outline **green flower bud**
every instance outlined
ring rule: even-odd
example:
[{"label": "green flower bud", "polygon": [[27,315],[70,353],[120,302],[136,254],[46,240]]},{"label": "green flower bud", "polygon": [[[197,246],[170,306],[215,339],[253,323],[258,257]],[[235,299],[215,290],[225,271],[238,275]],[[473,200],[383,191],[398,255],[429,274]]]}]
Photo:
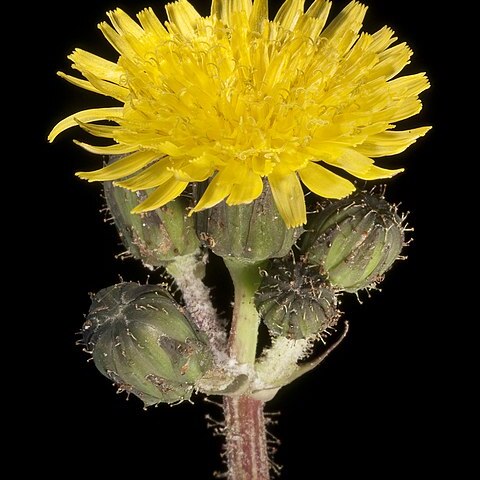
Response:
[{"label": "green flower bud", "polygon": [[104,182],[105,198],[122,241],[133,257],[140,260],[145,264],[153,267],[157,267],[180,256],[194,253],[199,248],[200,243],[196,235],[193,218],[187,216],[188,200],[183,197],[178,197],[164,206],[155,210],[134,215],[130,211],[148,196],[145,192],[132,192],[126,189],[114,186],[111,182]]},{"label": "green flower bud", "polygon": [[331,204],[318,213],[308,216],[307,231],[302,239],[301,250],[305,255],[308,263],[320,266],[320,273],[325,275],[330,283],[335,289],[352,292],[372,286],[381,281],[385,273],[399,256],[404,244],[404,231],[401,218],[397,215],[395,207],[386,202],[383,197],[360,192]]},{"label": "green flower bud", "polygon": [[302,262],[295,262],[291,255],[281,259],[275,259],[271,261],[268,272],[264,272],[264,277],[255,297],[255,304],[264,322],[272,336],[283,336],[297,340],[316,336],[337,323],[339,313],[336,307],[337,303],[335,294],[329,287],[325,285],[324,280],[312,266],[308,266]]},{"label": "green flower bud", "polygon": [[[234,258],[253,263],[272,258],[285,256],[303,231],[301,228],[288,229],[278,212],[268,183],[264,181],[264,188],[262,194],[250,204],[229,206],[224,201],[211,208],[197,213],[197,234],[201,241],[216,254],[224,258]],[[201,183],[198,187],[200,197],[200,190],[206,186]]]},{"label": "green flower bud", "polygon": [[210,367],[212,359],[210,351],[202,334],[196,331],[182,310],[168,293],[159,285],[141,285],[134,283],[122,283],[101,290],[94,296],[90,310],[82,329],[86,349],[92,353],[94,362],[101,373],[116,383],[120,389],[137,395],[147,406],[161,402],[171,403],[189,399],[196,383]]}]

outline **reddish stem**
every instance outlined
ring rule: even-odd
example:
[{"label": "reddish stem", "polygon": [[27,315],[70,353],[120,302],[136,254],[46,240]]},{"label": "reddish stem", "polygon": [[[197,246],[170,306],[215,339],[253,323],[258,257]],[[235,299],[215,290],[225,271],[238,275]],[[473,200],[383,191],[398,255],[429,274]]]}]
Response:
[{"label": "reddish stem", "polygon": [[226,448],[228,471],[227,480],[270,480],[264,412],[263,414],[264,402],[260,401],[248,396],[232,397],[225,396],[223,402],[225,418]]}]

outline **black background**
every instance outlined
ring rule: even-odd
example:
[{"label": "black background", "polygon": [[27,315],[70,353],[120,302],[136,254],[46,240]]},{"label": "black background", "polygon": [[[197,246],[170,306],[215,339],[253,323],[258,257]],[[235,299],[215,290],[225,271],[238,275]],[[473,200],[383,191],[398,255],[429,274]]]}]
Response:
[{"label": "black background", "polygon": [[[111,8],[119,6],[132,15],[150,4],[163,19],[162,2],[97,0],[86,0],[53,7],[43,5],[29,11],[28,72],[36,64],[34,77],[24,77],[36,94],[29,137],[34,148],[26,155],[32,190],[27,191],[28,217],[35,230],[24,235],[27,257],[26,277],[22,278],[22,307],[33,307],[28,316],[28,345],[19,356],[28,359],[29,369],[21,371],[21,391],[15,390],[14,403],[25,403],[13,445],[34,458],[37,471],[68,478],[71,473],[148,476],[152,478],[212,478],[212,471],[223,469],[219,455],[221,440],[205,422],[206,413],[221,421],[221,409],[197,396],[194,405],[164,406],[143,411],[140,401],[117,395],[108,381],[98,373],[75,342],[89,303],[89,293],[123,280],[144,281],[159,278],[143,269],[134,261],[115,258],[122,250],[114,228],[106,222],[99,186],[77,180],[73,172],[98,166],[98,159],[74,146],[70,140],[83,137],[79,130],[64,134],[51,146],[45,142],[49,130],[58,120],[75,111],[112,103],[70,85],[55,75],[56,70],[70,71],[66,57],[76,46],[113,59],[114,53],[95,26]],[[449,452],[452,439],[449,428],[455,423],[446,402],[453,386],[447,360],[449,347],[444,334],[450,326],[444,306],[448,301],[448,288],[430,289],[432,283],[443,285],[441,276],[431,270],[438,258],[435,247],[439,237],[433,199],[446,163],[443,156],[448,154],[449,121],[448,73],[438,49],[447,16],[434,1],[408,0],[369,0],[365,30],[371,32],[388,23],[416,52],[405,72],[427,71],[433,87],[422,95],[424,110],[404,127],[434,125],[433,132],[391,162],[407,170],[389,183],[386,197],[410,213],[407,221],[415,229],[413,242],[406,250],[408,260],[398,263],[382,285],[382,292],[375,292],[361,304],[354,298],[345,299],[342,309],[352,325],[347,339],[320,368],[283,389],[267,407],[278,423],[269,428],[282,441],[274,460],[283,467],[281,479],[342,478],[349,473],[384,478],[428,474],[435,470],[462,467]],[[208,4],[193,1],[203,15],[208,13]],[[346,3],[338,0],[334,4],[334,14]],[[19,471],[32,466],[19,464]]]}]

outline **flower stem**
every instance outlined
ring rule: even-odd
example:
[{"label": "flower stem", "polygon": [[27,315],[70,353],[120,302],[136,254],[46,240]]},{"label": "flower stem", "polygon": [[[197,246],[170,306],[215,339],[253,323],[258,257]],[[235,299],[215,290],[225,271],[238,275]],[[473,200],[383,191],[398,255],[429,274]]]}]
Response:
[{"label": "flower stem", "polygon": [[207,286],[202,282],[205,275],[205,265],[201,258],[200,254],[196,253],[195,254],[178,257],[173,261],[167,264],[166,269],[168,273],[172,276],[182,293],[185,306],[196,326],[207,335],[214,354],[218,360],[222,360],[225,356],[226,333],[222,327],[210,299],[210,292]]},{"label": "flower stem", "polygon": [[226,443],[226,454],[228,469],[227,480],[269,480],[269,463],[266,438],[265,422],[263,410],[264,402],[247,396],[233,397],[225,396],[223,404],[225,419]]},{"label": "flower stem", "polygon": [[240,364],[245,364],[253,368],[255,362],[257,341],[260,318],[258,313],[254,304],[254,294],[258,287],[261,280],[259,269],[259,264],[244,263],[235,259],[224,259],[226,265],[230,273],[234,287],[234,305],[231,328],[228,343],[230,356]]},{"label": "flower stem", "polygon": [[[225,419],[226,445],[226,454],[228,470],[227,479],[232,480],[269,480],[269,464],[264,412],[264,402],[247,395],[233,397],[225,396],[223,403]],[[228,343],[230,356],[241,366],[246,366],[249,372],[253,372],[256,354],[260,318],[254,304],[254,295],[261,280],[259,269],[260,264],[251,264],[232,259],[224,259],[231,276],[234,286],[234,305],[231,328]]]}]

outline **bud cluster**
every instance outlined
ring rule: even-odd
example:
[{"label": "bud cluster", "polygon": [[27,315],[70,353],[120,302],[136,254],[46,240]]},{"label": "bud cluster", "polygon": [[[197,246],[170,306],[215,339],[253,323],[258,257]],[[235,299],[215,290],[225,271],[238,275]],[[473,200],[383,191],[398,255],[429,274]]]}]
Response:
[{"label": "bud cluster", "polygon": [[[188,217],[189,202],[198,200],[206,187],[206,183],[193,186],[192,197],[180,197],[159,209],[138,215],[130,212],[143,200],[142,193],[131,192],[108,183],[104,185],[106,201],[124,245],[133,257],[150,267],[165,267],[184,294],[184,306],[180,305],[163,286],[122,283],[102,290],[95,295],[83,328],[84,342],[98,369],[121,389],[136,395],[147,405],[178,402],[189,398],[194,390],[201,389],[204,393],[235,394],[249,388],[252,373],[246,370],[231,371],[228,361],[222,363],[222,352],[226,352],[226,335],[211,318],[213,307],[209,310],[204,304],[209,301],[209,292],[199,291],[194,277],[203,278],[205,267],[198,254],[211,252],[224,258],[232,276],[232,264],[262,274],[256,281],[250,304],[269,332],[273,347],[257,363],[257,373],[274,386],[285,384],[282,363],[294,362],[284,367],[296,378],[296,359],[302,359],[313,343],[336,325],[339,319],[338,296],[346,292],[354,292],[377,285],[400,254],[404,244],[404,229],[397,211],[382,196],[360,192],[329,204],[308,216],[306,228],[288,229],[277,210],[267,181],[262,194],[249,205],[228,206],[225,202]],[[281,348],[288,348],[289,355],[282,355]]]}]

